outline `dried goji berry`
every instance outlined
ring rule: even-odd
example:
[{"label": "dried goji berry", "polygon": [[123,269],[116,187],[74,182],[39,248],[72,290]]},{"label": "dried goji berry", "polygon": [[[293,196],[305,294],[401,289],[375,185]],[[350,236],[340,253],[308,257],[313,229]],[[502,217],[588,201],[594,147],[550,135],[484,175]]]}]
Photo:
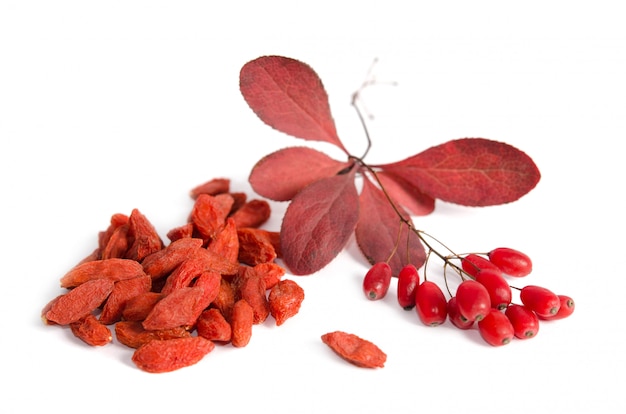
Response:
[{"label": "dried goji berry", "polygon": [[238,228],[237,232],[239,241],[239,253],[238,258],[240,262],[253,266],[260,263],[273,262],[278,256],[274,247],[274,246],[263,232],[253,228]]},{"label": "dried goji berry", "polygon": [[233,213],[231,216],[234,220],[238,228],[246,227],[255,228],[259,227],[267,221],[271,214],[271,207],[267,201],[258,199],[254,199],[247,202]]},{"label": "dried goji berry", "polygon": [[210,340],[220,342],[230,342],[232,330],[230,325],[219,310],[215,308],[204,310],[198,319],[196,327],[198,335]]},{"label": "dried goji berry", "polygon": [[213,239],[221,230],[224,226],[226,218],[230,212],[235,199],[229,194],[225,193],[213,196],[206,194],[201,194],[197,197],[191,212],[189,221],[193,223],[194,227],[202,238],[206,241]]},{"label": "dried goji berry", "polygon": [[169,329],[157,330],[146,330],[140,321],[120,321],[115,326],[116,339],[122,344],[132,348],[137,348],[153,340],[167,340],[169,339],[191,337],[191,333],[188,330],[181,326]]},{"label": "dried goji berry", "polygon": [[152,291],[141,294],[129,299],[125,305],[122,314],[122,319],[129,321],[143,321],[152,310],[156,303],[165,296],[161,293]]},{"label": "dried goji berry", "polygon": [[129,247],[128,240],[128,236],[129,226],[127,223],[116,228],[111,235],[101,252],[101,259],[118,258],[124,258],[127,251]]},{"label": "dried goji berry", "polygon": [[325,334],[321,336],[322,341],[332,349],[337,354],[345,360],[359,367],[370,368],[384,367],[384,363],[386,362],[387,356],[380,348],[371,342],[361,338],[356,335],[340,331],[336,331]]},{"label": "dried goji berry", "polygon": [[260,263],[253,266],[241,265],[239,269],[239,275],[243,276],[245,274],[263,278],[265,282],[266,289],[270,289],[278,283],[284,275],[286,271],[285,268],[274,262],[268,262],[266,263]]},{"label": "dried goji berry", "polygon": [[94,279],[81,284],[61,296],[51,304],[50,308],[45,314],[45,320],[51,321],[60,325],[67,325],[78,320],[84,316],[98,308],[106,299],[114,288],[114,281],[104,278],[102,279]]},{"label": "dried goji berry", "polygon": [[232,218],[228,218],[225,223],[224,227],[222,229],[208,244],[206,249],[211,252],[222,257],[231,262],[235,262],[238,261],[239,249],[239,239],[238,239],[236,223]]},{"label": "dried goji berry", "polygon": [[96,260],[103,258],[101,254],[109,242],[112,235],[116,229],[122,226],[127,226],[129,218],[127,215],[121,213],[117,213],[112,215],[110,219],[110,223],[106,230],[98,232],[98,245],[97,249],[98,254]]},{"label": "dried goji berry", "polygon": [[275,321],[277,326],[282,325],[285,321],[298,313],[305,296],[304,291],[294,280],[286,279],[277,283],[270,291],[268,298],[270,312]]},{"label": "dried goji berry", "polygon": [[254,312],[252,307],[244,299],[240,299],[233,305],[231,317],[231,342],[234,347],[243,347],[247,346],[251,338],[252,332],[252,328],[254,324]]},{"label": "dried goji berry", "polygon": [[193,326],[198,317],[203,310],[202,306],[202,302],[204,291],[201,287],[186,287],[174,291],[156,303],[154,307],[143,322],[144,328],[148,330],[157,330],[174,328],[178,326]]},{"label": "dried goji berry", "polygon": [[66,288],[70,288],[75,287],[90,280],[106,278],[114,282],[119,280],[130,279],[145,275],[142,265],[136,261],[128,259],[114,258],[109,259],[90,261],[76,266],[64,275],[60,280],[61,287]]},{"label": "dried goji berry", "polygon": [[203,240],[198,238],[182,238],[171,243],[163,249],[150,255],[143,260],[141,264],[145,273],[149,274],[154,279],[162,278],[170,273],[197,249],[202,247]]},{"label": "dried goji berry", "polygon": [[225,278],[221,278],[220,285],[218,293],[216,297],[211,304],[211,308],[212,307],[219,309],[226,319],[230,321],[231,317],[232,309],[235,303],[235,290],[231,282],[227,281]]},{"label": "dried goji berry", "polygon": [[133,209],[129,217],[129,221],[128,238],[131,243],[125,255],[126,258],[141,261],[147,256],[162,249],[164,245],[156,230],[150,221],[137,209]]},{"label": "dried goji berry", "polygon": [[145,293],[150,291],[152,284],[152,279],[147,274],[136,278],[123,280],[116,282],[112,291],[103,307],[102,311],[99,318],[100,322],[106,325],[114,323],[121,320],[125,306],[128,300],[140,294]]},{"label": "dried goji berry", "polygon": [[102,346],[112,342],[112,335],[110,329],[99,321],[94,315],[90,313],[75,322],[70,323],[70,328],[73,334],[87,344],[94,346]]},{"label": "dried goji berry", "polygon": [[222,278],[220,274],[216,272],[212,271],[205,271],[193,282],[193,286],[202,288],[204,292],[201,301],[201,305],[200,305],[203,309],[208,307],[215,299],[219,292]]},{"label": "dried goji berry", "polygon": [[173,228],[168,231],[166,235],[168,239],[172,242],[182,238],[191,238],[193,235],[194,226],[193,223],[186,223],[186,224]]},{"label": "dried goji berry", "polygon": [[216,195],[222,193],[226,193],[230,191],[230,179],[224,178],[214,178],[193,188],[190,193],[191,198],[196,199],[201,194]]},{"label": "dried goji berry", "polygon": [[154,340],[149,342],[135,350],[132,360],[138,368],[144,371],[152,373],[158,373],[169,372],[195,364],[214,349],[215,345],[213,342],[199,336],[197,337],[180,338],[165,340]]}]

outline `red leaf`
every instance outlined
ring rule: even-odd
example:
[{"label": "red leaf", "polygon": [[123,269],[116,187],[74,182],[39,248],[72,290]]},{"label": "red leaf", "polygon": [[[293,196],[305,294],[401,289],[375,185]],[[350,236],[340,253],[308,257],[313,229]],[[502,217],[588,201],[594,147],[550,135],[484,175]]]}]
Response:
[{"label": "red leaf", "polygon": [[412,214],[421,216],[431,214],[435,207],[435,200],[431,197],[425,194],[408,182],[402,179],[384,171],[379,171],[377,175],[383,186],[390,195],[396,202],[404,207]]},{"label": "red leaf", "polygon": [[432,147],[421,153],[398,162],[377,166],[388,172],[400,177],[434,198],[466,206],[485,206],[503,204],[517,200],[535,187],[540,178],[540,172],[530,157],[518,149],[508,144],[481,138],[463,138]]},{"label": "red leaf", "polygon": [[[397,276],[401,268],[410,262],[418,268],[422,266],[425,260],[425,250],[416,234],[408,230],[407,225],[401,222],[399,216],[394,210],[382,191],[364,175],[362,190],[360,196],[360,217],[355,231],[356,241],[361,251],[371,264],[387,260],[397,244],[397,251],[389,262],[393,275]],[[398,205],[398,210],[403,217],[410,221],[408,214]]]},{"label": "red leaf", "polygon": [[240,90],[244,98],[250,107],[263,122],[276,129],[300,139],[328,142],[337,146],[347,153],[337,134],[335,125],[331,114],[327,94],[320,79],[310,66],[294,59],[277,56],[263,56],[245,64],[240,71]]},{"label": "red leaf", "polygon": [[292,147],[279,150],[262,158],[252,169],[249,179],[252,188],[260,195],[276,201],[287,201],[292,199],[298,191],[317,180],[334,175],[346,167],[349,163],[338,161],[317,150],[305,147]]},{"label": "red leaf", "polygon": [[354,181],[356,168],[352,168],[349,172],[318,180],[298,192],[289,205],[284,216],[281,229],[281,245],[284,262],[294,275],[306,275],[314,273],[324,267],[340,253],[354,231],[359,215],[358,193]]}]

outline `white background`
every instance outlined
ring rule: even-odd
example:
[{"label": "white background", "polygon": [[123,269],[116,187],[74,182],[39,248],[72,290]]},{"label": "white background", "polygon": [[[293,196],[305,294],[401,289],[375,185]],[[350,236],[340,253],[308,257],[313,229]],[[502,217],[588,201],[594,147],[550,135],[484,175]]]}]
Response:
[{"label": "white background", "polygon": [[[625,287],[622,147],[626,126],[626,32],[618,2],[459,2],[330,1],[326,2],[1,1],[0,6],[0,159],[2,198],[0,248],[3,284],[0,295],[0,412],[16,413],[58,409],[68,413],[197,411],[213,412],[336,413],[439,412],[624,412],[623,292]],[[111,215],[139,208],[162,234],[185,221],[192,204],[187,191],[212,177],[230,177],[233,190],[251,192],[246,176],[262,155],[289,145],[311,145],[335,155],[336,149],[287,137],[267,127],[248,109],[238,90],[238,71],[245,62],[269,53],[292,57],[310,64],[325,82],[338,131],[348,148],[359,156],[366,142],[349,99],[377,57],[374,74],[383,84],[363,94],[372,115],[370,162],[395,161],[451,139],[471,136],[502,140],[528,152],[543,174],[537,188],[514,204],[478,209],[438,203],[435,213],[414,222],[458,251],[485,251],[500,245],[522,249],[534,259],[534,273],[515,284],[538,284],[575,297],[577,309],[571,318],[541,326],[538,337],[497,348],[486,345],[476,331],[462,332],[447,325],[433,329],[421,325],[413,312],[403,312],[395,303],[395,286],[381,302],[368,302],[359,289],[367,267],[353,244],[319,274],[296,278],[307,294],[300,313],[281,327],[257,326],[247,348],[218,347],[197,365],[172,373],[155,375],[138,371],[130,361],[131,351],[116,343],[93,349],[74,339],[68,330],[41,324],[40,309],[61,291],[57,280],[95,247],[97,232],[105,228]],[[319,340],[322,334],[340,328],[376,342],[389,355],[384,369],[359,369],[341,361]],[[279,204],[266,228],[277,231],[285,205]]]}]

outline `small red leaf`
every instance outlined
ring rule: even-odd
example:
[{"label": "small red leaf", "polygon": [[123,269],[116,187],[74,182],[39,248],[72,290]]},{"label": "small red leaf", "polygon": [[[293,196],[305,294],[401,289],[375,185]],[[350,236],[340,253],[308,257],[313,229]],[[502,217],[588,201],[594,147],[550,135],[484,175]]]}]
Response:
[{"label": "small red leaf", "polygon": [[263,122],[276,129],[293,136],[301,139],[327,142],[335,145],[347,153],[337,134],[336,129],[328,101],[328,96],[320,79],[311,67],[295,59],[277,56],[263,56],[245,64],[240,71],[240,90],[244,98],[250,107]]},{"label": "small red leaf", "polygon": [[394,200],[399,204],[406,208],[411,214],[421,216],[431,214],[435,207],[435,200],[421,191],[410,183],[405,180],[384,171],[376,173],[382,185]]},{"label": "small red leaf", "polygon": [[347,162],[340,162],[315,149],[304,147],[292,147],[279,150],[262,158],[253,168],[249,177],[249,181],[253,189],[261,196],[277,201],[287,201],[292,199],[298,191],[317,180],[334,175],[349,165]]},{"label": "small red leaf", "polygon": [[[425,250],[417,235],[408,229],[406,224],[401,224],[400,218],[391,205],[380,188],[375,185],[364,175],[362,190],[360,196],[360,217],[355,232],[357,243],[361,251],[371,264],[387,260],[397,244],[397,251],[389,262],[393,275],[397,277],[401,268],[410,263],[420,268],[425,260]],[[400,213],[405,218],[410,221],[408,214],[401,207],[397,206]]]},{"label": "small red leaf", "polygon": [[352,168],[349,172],[318,180],[298,192],[289,205],[284,216],[281,229],[281,245],[284,262],[294,275],[308,275],[320,270],[336,257],[343,249],[354,231],[359,215],[358,193],[354,181],[356,168]]},{"label": "small red leaf", "polygon": [[518,149],[508,144],[481,138],[464,138],[448,142],[428,149],[418,154],[398,162],[376,166],[403,179],[432,197],[453,203],[469,206],[485,206],[503,204],[517,200],[535,187],[540,178],[540,172],[530,157]]}]

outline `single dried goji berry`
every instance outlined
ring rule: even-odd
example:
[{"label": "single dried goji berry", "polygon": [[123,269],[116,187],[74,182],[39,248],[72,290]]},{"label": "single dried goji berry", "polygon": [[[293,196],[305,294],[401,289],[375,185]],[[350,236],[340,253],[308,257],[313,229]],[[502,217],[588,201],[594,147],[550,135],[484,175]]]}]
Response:
[{"label": "single dried goji berry", "polygon": [[239,275],[242,276],[245,274],[263,278],[265,282],[266,289],[268,290],[275,286],[279,282],[286,272],[285,268],[274,262],[268,262],[266,263],[262,263],[252,266],[242,264],[239,269]]},{"label": "single dried goji berry", "polygon": [[116,282],[112,291],[103,307],[102,311],[99,318],[100,322],[106,325],[112,324],[121,320],[125,306],[128,300],[140,294],[149,292],[152,285],[152,279],[147,274],[136,278],[123,280]]},{"label": "single dried goji berry", "polygon": [[215,345],[213,342],[198,336],[199,337],[178,338],[166,340],[154,340],[149,342],[135,350],[132,360],[138,368],[144,371],[152,373],[158,373],[169,372],[195,364],[214,349]]},{"label": "single dried goji berry", "polygon": [[167,340],[169,339],[191,337],[191,334],[188,330],[181,326],[169,329],[157,330],[146,330],[140,321],[120,321],[115,326],[116,339],[122,344],[131,348],[137,348],[153,340]]},{"label": "single dried goji berry", "polygon": [[150,221],[137,209],[133,209],[129,217],[129,221],[128,238],[131,242],[125,255],[126,258],[141,261],[147,256],[162,249],[164,245],[158,233]]},{"label": "single dried goji berry", "polygon": [[216,298],[220,290],[220,286],[222,277],[219,273],[212,271],[205,271],[199,275],[199,277],[195,279],[192,286],[197,287],[201,287],[204,291],[200,306],[204,309],[208,307]]},{"label": "single dried goji berry", "polygon": [[228,218],[226,221],[224,226],[220,232],[216,235],[214,239],[209,242],[206,249],[211,252],[222,257],[231,262],[235,262],[238,261],[239,247],[239,241],[237,233],[237,228],[235,222],[232,218]]},{"label": "single dried goji berry", "polygon": [[45,314],[45,320],[51,321],[60,325],[68,325],[73,322],[77,321],[84,316],[98,308],[106,299],[114,288],[114,282],[106,278],[101,279],[94,279],[81,284],[61,296],[51,304],[50,308]]},{"label": "single dried goji berry", "polygon": [[190,192],[191,199],[197,199],[200,194],[216,195],[222,193],[226,193],[230,191],[230,179],[224,178],[214,178],[193,188]]},{"label": "single dried goji berry", "polygon": [[321,336],[322,341],[327,345],[338,355],[345,360],[359,367],[370,368],[384,367],[384,363],[386,362],[387,356],[380,348],[371,342],[361,338],[356,335],[340,331],[336,331],[325,334]]},{"label": "single dried goji berry", "polygon": [[174,291],[156,303],[152,310],[143,322],[144,328],[148,330],[157,330],[174,328],[178,326],[193,326],[201,312],[203,311],[202,304],[204,289],[200,287],[186,287]]},{"label": "single dried goji berry", "polygon": [[143,321],[152,310],[156,303],[161,300],[165,296],[162,293],[150,291],[138,295],[128,300],[125,305],[122,314],[122,319],[129,321]]},{"label": "single dried goji berry", "polygon": [[225,193],[213,196],[206,194],[201,194],[197,197],[191,212],[189,221],[193,223],[195,229],[205,242],[214,238],[221,230],[225,226],[225,221],[231,210],[234,200],[230,194]]},{"label": "single dried goji berry", "polygon": [[222,314],[217,308],[212,308],[204,311],[202,313],[198,318],[196,327],[198,335],[212,341],[223,342],[230,342],[232,332],[231,327]]},{"label": "single dried goji berry", "polygon": [[148,256],[143,260],[141,264],[145,273],[150,275],[153,279],[158,279],[168,275],[179,265],[197,249],[201,247],[203,243],[202,239],[196,238],[182,238],[171,243],[163,249]]},{"label": "single dried goji berry", "polygon": [[124,224],[124,225],[117,227],[113,232],[101,252],[101,259],[118,258],[124,258],[129,246],[128,240],[129,224]]},{"label": "single dried goji berry", "polygon": [[253,266],[260,263],[273,262],[278,256],[274,247],[274,246],[263,232],[258,229],[250,228],[238,228],[239,249],[238,260],[243,263]]},{"label": "single dried goji berry", "polygon": [[270,291],[268,298],[270,312],[275,321],[277,326],[282,325],[285,321],[298,313],[305,296],[304,291],[294,280],[286,279],[277,283]]},{"label": "single dried goji berry", "polygon": [[220,282],[220,285],[218,293],[216,297],[211,304],[211,308],[212,307],[219,309],[226,319],[230,321],[231,317],[232,309],[234,305],[235,301],[235,290],[231,282],[230,282],[223,277]]},{"label": "single dried goji berry", "polygon": [[252,328],[254,324],[254,310],[244,299],[240,299],[233,305],[231,317],[231,344],[235,347],[246,347],[250,341],[252,333]]},{"label": "single dried goji berry", "polygon": [[91,261],[75,266],[60,279],[60,285],[64,288],[70,288],[75,287],[90,280],[106,278],[114,282],[120,280],[136,278],[145,275],[142,265],[136,261],[128,259],[116,258]]},{"label": "single dried goji berry", "polygon": [[191,238],[193,235],[194,226],[193,223],[187,223],[185,224],[171,229],[167,232],[166,237],[172,242],[173,242],[182,238]]},{"label": "single dried goji berry", "polygon": [[106,230],[98,232],[98,245],[97,249],[98,253],[98,256],[96,260],[102,258],[101,254],[109,242],[112,235],[116,229],[122,226],[127,226],[129,218],[127,215],[120,213],[116,213],[111,216],[110,220],[109,225]]},{"label": "single dried goji berry", "polygon": [[[182,262],[167,278],[160,292],[166,295],[173,292],[173,291],[181,288],[190,286],[193,280],[197,277],[204,271],[207,269],[204,258],[197,256],[192,256]],[[196,250],[199,251],[203,249],[201,248]]]},{"label": "single dried goji berry", "polygon": [[70,323],[70,329],[75,336],[87,344],[94,346],[102,346],[112,342],[112,334],[109,328],[99,321],[93,314],[89,313],[77,321]]},{"label": "single dried goji berry", "polygon": [[268,220],[271,214],[271,207],[267,201],[258,199],[254,199],[247,202],[233,213],[231,216],[234,220],[238,228],[248,227],[251,228],[258,228]]}]

